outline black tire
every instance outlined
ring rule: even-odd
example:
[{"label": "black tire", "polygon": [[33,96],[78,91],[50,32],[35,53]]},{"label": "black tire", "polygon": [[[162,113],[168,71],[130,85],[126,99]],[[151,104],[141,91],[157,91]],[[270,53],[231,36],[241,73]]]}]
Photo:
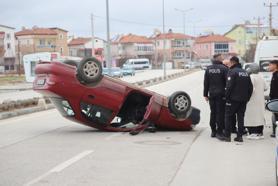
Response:
[{"label": "black tire", "polygon": [[78,63],[76,61],[72,60],[66,60],[62,63],[73,66],[78,67]]},{"label": "black tire", "polygon": [[93,57],[90,57],[82,59],[77,69],[77,76],[80,82],[89,83],[95,83],[101,80],[102,76],[102,65],[100,61]]},{"label": "black tire", "polygon": [[179,119],[183,119],[187,117],[189,110],[190,112],[191,106],[191,101],[190,96],[186,93],[182,91],[178,91],[178,92],[173,93],[169,98],[168,106],[170,111],[175,117]]}]

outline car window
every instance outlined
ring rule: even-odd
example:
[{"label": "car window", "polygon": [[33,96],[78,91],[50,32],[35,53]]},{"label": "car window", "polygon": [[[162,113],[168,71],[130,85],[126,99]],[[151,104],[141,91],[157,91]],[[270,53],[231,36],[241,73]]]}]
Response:
[{"label": "car window", "polygon": [[103,107],[96,105],[89,104],[82,101],[80,105],[82,114],[89,120],[96,124],[101,124],[103,125],[108,124],[109,121],[112,115],[112,110],[107,109]]},{"label": "car window", "polygon": [[58,111],[64,116],[66,116],[73,117],[75,114],[73,110],[68,101],[63,99],[57,98],[51,98],[51,102],[55,105]]}]

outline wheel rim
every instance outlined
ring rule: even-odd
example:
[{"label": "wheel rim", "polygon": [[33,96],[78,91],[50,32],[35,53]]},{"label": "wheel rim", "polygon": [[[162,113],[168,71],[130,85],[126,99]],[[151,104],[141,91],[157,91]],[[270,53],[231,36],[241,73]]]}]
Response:
[{"label": "wheel rim", "polygon": [[181,111],[185,111],[187,108],[189,104],[189,102],[188,98],[184,95],[181,95],[177,96],[177,97],[174,102],[174,104],[177,110]]},{"label": "wheel rim", "polygon": [[100,69],[97,63],[92,61],[89,61],[85,63],[83,67],[83,71],[85,75],[89,78],[95,78],[99,73]]}]

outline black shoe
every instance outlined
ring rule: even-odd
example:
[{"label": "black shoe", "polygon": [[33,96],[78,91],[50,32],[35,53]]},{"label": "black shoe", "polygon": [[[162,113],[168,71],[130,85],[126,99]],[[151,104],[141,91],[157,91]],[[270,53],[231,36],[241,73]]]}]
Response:
[{"label": "black shoe", "polygon": [[228,137],[222,136],[223,137],[219,139],[222,140],[220,141],[231,142],[231,137]]},{"label": "black shoe", "polygon": [[243,138],[241,137],[237,137],[233,139],[235,140],[233,141],[242,142],[243,142]]},{"label": "black shoe", "polygon": [[275,138],[276,136],[273,132],[270,136],[270,137]]},{"label": "black shoe", "polygon": [[212,131],[211,134],[212,139],[213,138],[216,137],[216,131]]},{"label": "black shoe", "polygon": [[221,140],[224,136],[223,134],[219,133],[217,133],[216,136],[217,139]]}]

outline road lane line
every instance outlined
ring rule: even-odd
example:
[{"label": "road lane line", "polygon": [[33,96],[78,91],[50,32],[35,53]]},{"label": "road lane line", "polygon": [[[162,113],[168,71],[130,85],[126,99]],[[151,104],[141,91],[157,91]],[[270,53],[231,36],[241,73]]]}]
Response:
[{"label": "road lane line", "polygon": [[85,151],[64,162],[56,166],[44,174],[36,178],[25,184],[23,185],[26,186],[30,186],[36,183],[53,173],[58,173],[75,163],[85,157],[94,152],[93,150],[88,150],[86,151]]}]

